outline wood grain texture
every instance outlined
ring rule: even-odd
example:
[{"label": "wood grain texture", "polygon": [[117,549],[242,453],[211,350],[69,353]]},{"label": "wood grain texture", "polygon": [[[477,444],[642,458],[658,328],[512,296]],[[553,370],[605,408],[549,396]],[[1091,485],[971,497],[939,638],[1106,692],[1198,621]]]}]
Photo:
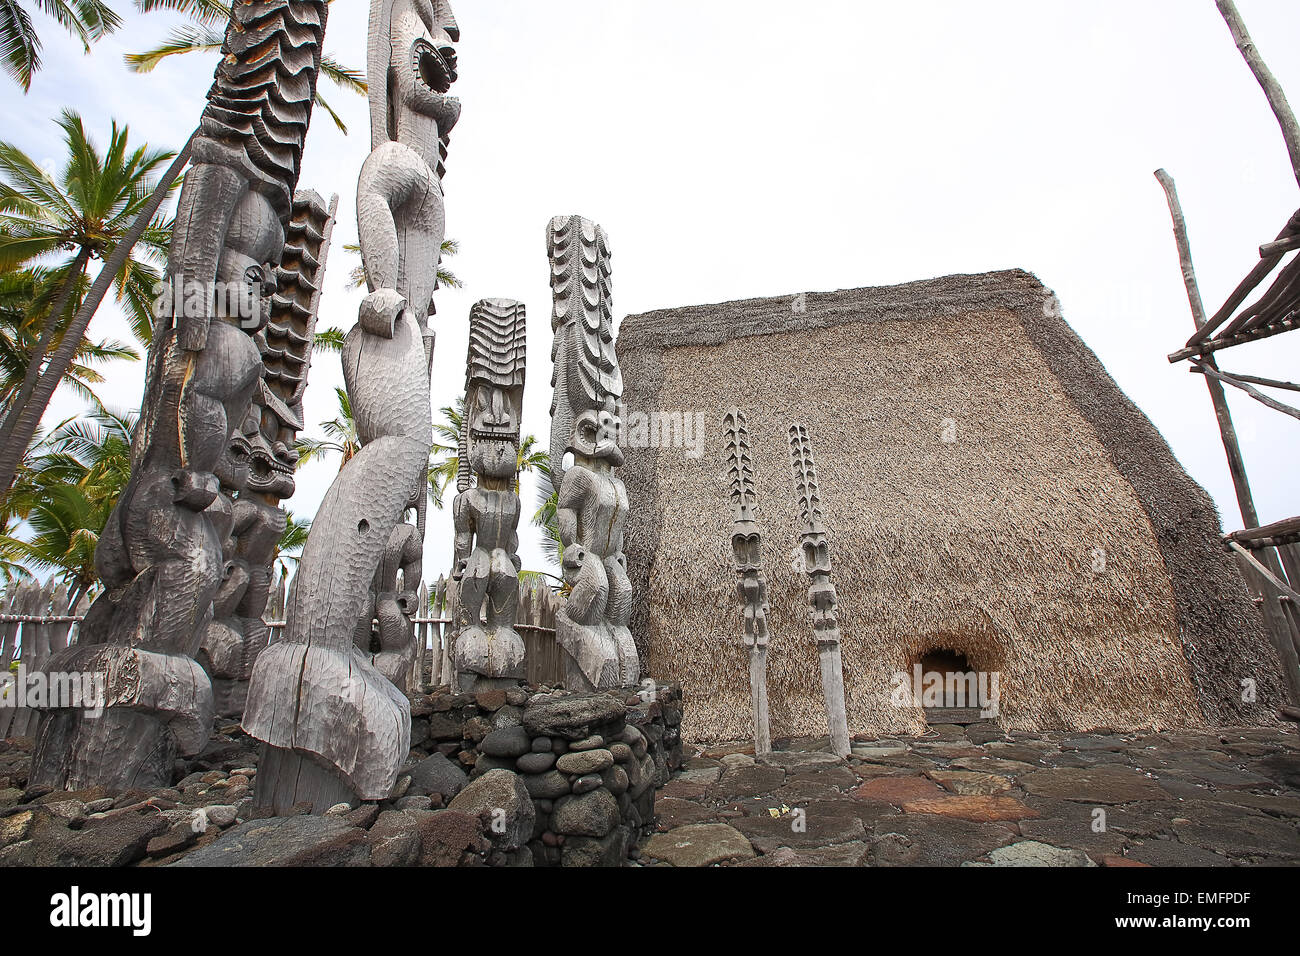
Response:
[{"label": "wood grain texture", "polygon": [[[244,729],[268,745],[268,754],[284,751],[258,775],[256,800],[279,810],[292,805],[296,793],[315,804],[340,781],[361,799],[381,799],[389,793],[409,749],[409,701],[397,686],[410,672],[415,639],[400,593],[415,590],[402,582],[416,579],[424,529],[419,514],[432,439],[429,375],[433,338],[427,324],[445,226],[439,169],[447,135],[459,116],[459,102],[446,95],[457,74],[454,41],[460,32],[448,6],[401,0],[372,0],[367,52],[373,146],[358,179],[357,215],[363,265],[369,291],[344,345],[343,372],[362,448],[340,472],[319,507],[289,597],[283,639],[260,654],[251,676]],[[416,525],[403,527],[403,517],[417,508]]]}]

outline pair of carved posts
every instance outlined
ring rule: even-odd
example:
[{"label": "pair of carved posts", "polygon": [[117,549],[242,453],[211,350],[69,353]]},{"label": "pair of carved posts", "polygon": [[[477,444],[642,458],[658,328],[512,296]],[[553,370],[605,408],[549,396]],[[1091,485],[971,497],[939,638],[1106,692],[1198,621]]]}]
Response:
[{"label": "pair of carved posts", "polygon": [[[766,675],[768,642],[766,581],[762,572],[761,529],[757,521],[752,462],[746,418],[741,410],[732,408],[722,420],[733,518],[732,546],[744,623],[744,642],[749,649],[751,697],[756,755],[771,752]],[[802,526],[801,547],[804,568],[810,579],[809,598],[811,622],[818,647],[820,670],[832,751],[841,757],[850,753],[837,614],[837,597],[830,575],[831,570],[827,538],[822,519],[818,481],[807,430],[801,423],[789,426],[790,461]]]}]

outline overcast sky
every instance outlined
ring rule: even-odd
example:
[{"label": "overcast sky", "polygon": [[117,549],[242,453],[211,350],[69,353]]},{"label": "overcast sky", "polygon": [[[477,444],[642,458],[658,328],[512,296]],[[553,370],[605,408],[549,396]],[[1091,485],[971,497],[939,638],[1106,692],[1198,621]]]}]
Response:
[{"label": "overcast sky", "polygon": [[[730,299],[889,284],[942,275],[1021,267],[1058,293],[1066,319],[1160,430],[1187,470],[1212,493],[1229,529],[1241,525],[1205,384],[1165,358],[1193,329],[1163,194],[1151,172],[1162,165],[1177,179],[1206,306],[1214,312],[1300,201],[1276,122],[1211,0],[1093,0],[1089,2],[769,2],[758,0],[460,0],[462,120],[452,138],[445,183],[449,233],[463,248],[448,264],[466,283],[437,297],[434,407],[451,403],[463,388],[467,314],[477,298],[506,295],[528,304],[530,361],[524,426],[545,444],[549,432],[550,306],[543,232],[551,215],[579,213],[603,224],[612,242],[615,315]],[[102,144],[112,117],[130,125],[132,139],[176,149],[197,124],[216,55],[179,57],[143,77],[127,72],[121,54],[154,46],[179,21],[168,15],[127,15],[125,28],[86,55],[37,13],[47,64],[27,96],[0,80],[3,138],[53,166],[62,156],[54,118],[63,106],[79,110]],[[349,258],[338,246],[356,240],[354,181],[369,148],[364,99],[322,83],[322,92],[352,129],[346,138],[317,110],[299,186],[341,195],[322,323],[350,328],[362,293],[345,289]],[[1295,514],[1296,422],[1236,393],[1230,397],[1262,521]],[[1268,65],[1300,104],[1300,5],[1291,0],[1239,0],[1239,7]],[[1224,367],[1294,381],[1300,340],[1285,336],[1226,352]],[[325,48],[343,62],[364,69],[367,3],[340,0],[332,5]],[[321,356],[312,367],[305,419],[312,424],[332,416],[340,360]],[[116,363],[101,394],[116,408],[139,407],[144,367]],[[336,471],[330,463],[302,469],[291,509],[311,515]],[[435,576],[451,559],[449,510],[431,516],[427,567]],[[126,337],[120,318],[105,308],[91,327],[96,335]],[[521,529],[524,567],[544,568],[533,529]],[[71,414],[79,403],[61,394],[53,414]]]}]

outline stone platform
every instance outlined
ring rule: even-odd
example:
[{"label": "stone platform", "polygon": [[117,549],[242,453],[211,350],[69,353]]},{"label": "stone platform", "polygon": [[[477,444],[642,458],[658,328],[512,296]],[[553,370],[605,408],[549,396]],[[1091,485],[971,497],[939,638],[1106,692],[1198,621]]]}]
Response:
[{"label": "stone platform", "polygon": [[201,753],[175,763],[172,787],[121,792],[98,789],[67,792],[29,785],[32,739],[0,740],[0,866],[618,866],[653,832],[655,793],[682,764],[680,685],[647,682],[636,688],[581,695],[543,686],[454,694],[445,688],[412,697],[412,748],[390,795],[383,801],[342,803],[315,817],[306,803],[279,817],[253,803],[260,748],[237,724],[221,721]]},{"label": "stone platform", "polygon": [[778,752],[756,763],[746,742],[688,747],[684,769],[661,790],[657,799],[658,831],[641,849],[640,865],[709,866],[1200,866],[1295,865],[1300,863],[1300,735],[1292,728],[1227,728],[1206,732],[1051,734],[1002,733],[990,725],[933,727],[927,737],[855,742],[847,761],[828,753],[827,740],[777,741]]}]

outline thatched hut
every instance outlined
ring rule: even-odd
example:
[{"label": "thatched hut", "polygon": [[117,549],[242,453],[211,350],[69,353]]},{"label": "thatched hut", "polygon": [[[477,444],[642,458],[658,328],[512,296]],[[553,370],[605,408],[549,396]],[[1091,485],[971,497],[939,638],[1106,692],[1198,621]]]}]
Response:
[{"label": "thatched hut", "polygon": [[[724,410],[737,405],[748,413],[771,608],[768,682],[773,736],[825,734],[817,656],[808,619],[807,579],[794,557],[799,531],[786,436],[791,421],[807,424],[818,468],[839,609],[850,730],[877,734],[917,732],[925,723],[922,709],[890,700],[896,674],[944,657],[1000,676],[1000,723],[1013,729],[1179,727],[1270,721],[1280,702],[1278,664],[1239,572],[1221,546],[1219,520],[1207,493],[1184,472],[1157,431],[1062,319],[1054,296],[1027,272],[1011,271],[836,292],[691,307],[630,316],[622,323],[617,346],[625,384],[625,478],[631,502],[626,551],[637,599],[632,626],[650,673],[683,682],[688,708],[684,730],[695,739],[745,738],[750,732],[748,674],[729,541],[731,522],[720,432]],[[687,441],[661,433],[649,448],[639,411],[664,426],[683,414]],[[703,427],[702,456],[694,457],[691,426]],[[1244,680],[1254,681],[1255,701],[1242,700]]]}]

